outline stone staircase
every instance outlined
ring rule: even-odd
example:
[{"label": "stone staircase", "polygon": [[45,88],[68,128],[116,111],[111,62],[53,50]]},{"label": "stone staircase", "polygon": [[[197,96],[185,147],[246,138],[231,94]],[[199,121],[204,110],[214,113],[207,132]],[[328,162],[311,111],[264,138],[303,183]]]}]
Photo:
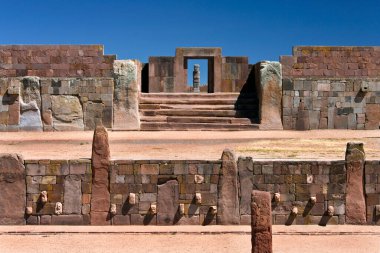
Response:
[{"label": "stone staircase", "polygon": [[258,102],[256,97],[252,94],[226,93],[141,93],[139,100],[139,107],[141,119],[141,130],[155,131],[170,130],[236,130],[258,130]]}]

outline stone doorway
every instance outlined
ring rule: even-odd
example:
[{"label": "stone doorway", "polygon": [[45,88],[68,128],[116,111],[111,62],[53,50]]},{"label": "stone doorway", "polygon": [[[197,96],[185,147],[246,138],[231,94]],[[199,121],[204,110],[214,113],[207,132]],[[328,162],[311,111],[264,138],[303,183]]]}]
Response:
[{"label": "stone doorway", "polygon": [[[197,93],[206,93],[210,92],[211,88],[212,88],[210,83],[208,70],[209,60],[207,59],[202,59],[204,58],[196,59],[190,58],[186,60],[185,61],[185,69],[187,69],[186,73],[187,75],[185,78],[187,81],[188,92]],[[198,74],[199,79],[198,86],[195,82],[194,77],[194,72],[196,67],[198,67]]]}]

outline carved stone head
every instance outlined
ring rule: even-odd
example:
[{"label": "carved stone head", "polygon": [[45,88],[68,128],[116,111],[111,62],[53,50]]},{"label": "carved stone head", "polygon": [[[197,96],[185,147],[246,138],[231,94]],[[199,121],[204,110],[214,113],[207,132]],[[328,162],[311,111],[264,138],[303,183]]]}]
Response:
[{"label": "carved stone head", "polygon": [[293,207],[291,211],[292,216],[293,215],[297,215],[298,213],[298,208],[297,207]]},{"label": "carved stone head", "polygon": [[155,214],[157,213],[157,208],[156,204],[151,204],[150,207],[150,213],[154,215]]},{"label": "carved stone head", "polygon": [[198,206],[199,205],[202,203],[202,198],[201,193],[196,193],[195,196],[195,202]]},{"label": "carved stone head", "polygon": [[280,195],[281,197],[280,193],[274,193],[274,200],[276,203],[280,202]]},{"label": "carved stone head", "polygon": [[329,216],[333,216],[334,214],[334,207],[332,206],[328,206],[327,213]]},{"label": "carved stone head", "polygon": [[58,215],[62,214],[62,203],[60,202],[56,202],[55,207],[55,214]]},{"label": "carved stone head", "polygon": [[210,209],[210,214],[215,215],[217,212],[217,206],[211,206]]},{"label": "carved stone head", "polygon": [[185,213],[185,205],[182,203],[180,203],[179,206],[179,213],[180,215],[184,215]]},{"label": "carved stone head", "polygon": [[111,204],[110,208],[110,212],[112,215],[116,215],[116,204]]},{"label": "carved stone head", "polygon": [[317,197],[313,196],[311,197],[310,198],[310,203],[314,205],[316,202],[316,198]]},{"label": "carved stone head", "polygon": [[40,202],[44,204],[46,203],[48,199],[47,194],[47,192],[45,191],[41,191],[40,196]]}]

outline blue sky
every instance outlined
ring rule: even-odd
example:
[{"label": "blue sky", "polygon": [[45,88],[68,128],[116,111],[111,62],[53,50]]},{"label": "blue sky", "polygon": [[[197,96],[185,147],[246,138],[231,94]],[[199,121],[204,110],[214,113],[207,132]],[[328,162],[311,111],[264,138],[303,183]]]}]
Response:
[{"label": "blue sky", "polygon": [[105,1],[95,0],[88,1],[70,0],[28,1],[0,0],[0,44],[105,44],[105,53],[118,55],[118,59],[135,58],[146,62],[149,56],[173,56],[177,47],[193,46],[222,47],[224,56],[248,56],[252,64],[260,60],[278,60],[279,55],[289,55],[293,45],[380,45],[380,0],[354,1],[334,1],[316,0],[312,1],[276,0],[269,1],[237,0],[200,1],[184,0],[168,1],[164,0],[124,1],[109,0]]}]

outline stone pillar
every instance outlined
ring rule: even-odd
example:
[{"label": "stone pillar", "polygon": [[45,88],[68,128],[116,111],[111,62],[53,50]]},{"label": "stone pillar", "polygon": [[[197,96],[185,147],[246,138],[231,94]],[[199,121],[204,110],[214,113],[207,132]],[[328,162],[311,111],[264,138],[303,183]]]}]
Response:
[{"label": "stone pillar", "polygon": [[177,180],[170,180],[165,183],[157,186],[158,190],[157,201],[157,225],[173,225],[175,218],[179,205],[179,186]]},{"label": "stone pillar", "polygon": [[114,63],[114,76],[115,80],[114,95],[114,102],[113,111],[114,117],[113,127],[114,129],[133,130],[140,130],[139,103],[139,95],[141,87],[141,70],[142,66],[140,62],[136,60],[115,60]]},{"label": "stone pillar", "polygon": [[200,65],[198,64],[194,64],[193,77],[193,92],[199,93],[200,91],[200,87],[199,89],[200,83]]},{"label": "stone pillar", "polygon": [[91,208],[90,215],[90,220],[92,225],[106,225],[110,224],[109,214],[110,204],[109,179],[109,167],[110,153],[108,140],[108,136],[106,128],[102,126],[97,126],[94,133],[92,151],[92,171],[93,175],[92,182]]},{"label": "stone pillar", "polygon": [[363,143],[347,143],[346,154],[345,158],[346,162],[346,169],[347,173],[346,182],[346,224],[366,224],[366,206],[364,193],[363,186],[363,179],[365,158],[365,154],[363,146]]},{"label": "stone pillar", "polygon": [[219,177],[218,190],[218,206],[217,223],[223,225],[233,225],[240,224],[239,202],[238,193],[238,174],[237,165],[234,153],[226,148],[222,155],[222,164],[221,173]]},{"label": "stone pillar", "polygon": [[278,62],[273,62],[263,61],[265,62],[260,62],[256,65],[258,74],[256,84],[259,100],[259,109],[260,125],[260,129],[267,130],[282,130],[283,128],[281,119],[282,117],[282,75],[281,64]]},{"label": "stone pillar", "polygon": [[272,253],[272,225],[271,202],[271,197],[269,192],[253,190],[252,192],[251,213],[251,226],[252,232],[251,236],[252,249],[252,253]]},{"label": "stone pillar", "polygon": [[24,225],[25,223],[24,214],[25,216],[26,202],[26,194],[25,171],[24,163],[22,157],[16,154],[1,154],[0,157],[0,225]]}]

